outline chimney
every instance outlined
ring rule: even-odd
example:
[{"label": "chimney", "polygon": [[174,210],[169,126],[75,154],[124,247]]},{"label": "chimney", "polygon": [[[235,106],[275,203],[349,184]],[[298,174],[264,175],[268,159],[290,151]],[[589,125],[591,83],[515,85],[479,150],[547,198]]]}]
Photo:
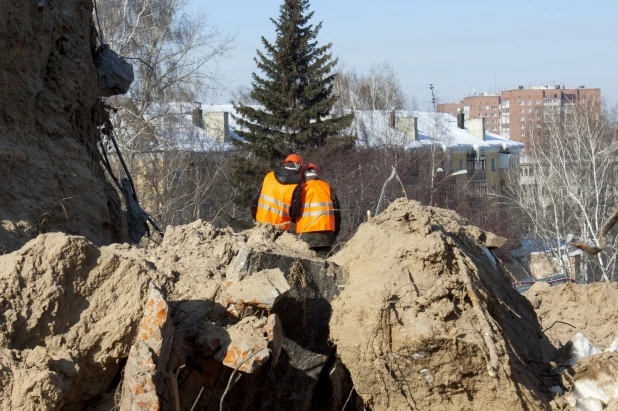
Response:
[{"label": "chimney", "polygon": [[459,109],[458,107],[456,116],[457,118],[457,127],[461,129],[464,129],[465,127],[465,123],[463,110],[460,107]]},{"label": "chimney", "polygon": [[519,90],[523,90],[524,88],[524,86],[519,86],[518,88]]},{"label": "chimney", "polygon": [[468,121],[468,133],[481,140],[485,140],[485,118],[470,118]]},{"label": "chimney", "polygon": [[213,137],[220,142],[226,143],[231,141],[229,129],[229,121],[228,112],[207,112],[203,115],[205,128],[208,134]]},{"label": "chimney", "polygon": [[201,102],[194,102],[193,105],[192,118],[192,122],[194,126],[198,127],[203,129],[204,127],[203,110],[202,112],[201,106],[202,106]]},{"label": "chimney", "polygon": [[402,116],[397,118],[398,130],[402,132],[408,136],[414,139],[414,141],[418,141],[418,121],[417,117],[411,116]]}]

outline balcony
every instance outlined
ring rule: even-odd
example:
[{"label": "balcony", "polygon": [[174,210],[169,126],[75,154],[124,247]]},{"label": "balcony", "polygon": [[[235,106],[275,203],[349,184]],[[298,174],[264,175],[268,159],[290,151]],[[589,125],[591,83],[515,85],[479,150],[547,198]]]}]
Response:
[{"label": "balcony", "polygon": [[557,106],[559,106],[561,103],[561,99],[559,98],[544,98],[543,101],[544,105]]},{"label": "balcony", "polygon": [[486,180],[486,158],[483,154],[479,157],[475,156],[468,156],[467,163],[467,173],[470,178],[470,181],[482,181]]}]

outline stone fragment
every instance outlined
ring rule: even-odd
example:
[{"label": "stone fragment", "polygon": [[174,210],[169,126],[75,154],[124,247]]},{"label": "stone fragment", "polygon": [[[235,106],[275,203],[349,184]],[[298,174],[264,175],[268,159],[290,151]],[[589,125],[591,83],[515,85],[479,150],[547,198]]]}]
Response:
[{"label": "stone fragment", "polygon": [[281,270],[276,268],[276,269],[263,270],[239,282],[229,284],[222,296],[222,304],[227,310],[231,314],[236,317],[241,318],[247,309],[260,309],[270,311],[283,295],[287,293],[291,288]]},{"label": "stone fragment", "polygon": [[280,354],[283,342],[283,334],[281,322],[276,314],[271,314],[267,319],[266,324],[264,327],[269,342],[268,346],[270,350],[270,354],[272,357],[272,367],[275,368]]},{"label": "stone fragment", "polygon": [[253,373],[270,358],[268,346],[269,342],[265,328],[268,320],[255,317],[246,317],[236,324],[229,327],[226,330],[229,335],[229,343],[213,357],[227,367],[248,373]]},{"label": "stone fragment", "polygon": [[159,411],[162,403],[167,403],[171,399],[169,391],[164,381],[167,370],[167,364],[169,360],[174,331],[169,311],[169,307],[160,290],[150,283],[150,293],[144,311],[136,341],[131,348],[125,369],[121,401],[121,410],[140,410]]}]

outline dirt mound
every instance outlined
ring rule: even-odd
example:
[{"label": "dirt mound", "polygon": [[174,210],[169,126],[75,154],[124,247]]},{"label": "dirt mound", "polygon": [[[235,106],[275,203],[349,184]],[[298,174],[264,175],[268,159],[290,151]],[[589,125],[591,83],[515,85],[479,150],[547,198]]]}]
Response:
[{"label": "dirt mound", "polygon": [[542,336],[531,305],[510,286],[510,282],[500,270],[480,242],[488,236],[451,211],[420,206],[417,202],[398,200],[382,214],[361,226],[355,236],[332,261],[348,268],[349,279],[345,289],[332,305],[331,334],[341,360],[350,372],[356,393],[374,410],[387,409],[495,409],[497,405],[505,409],[536,409],[548,403],[529,367],[542,362],[538,346]]},{"label": "dirt mound", "polygon": [[241,232],[235,232],[230,228],[218,228],[207,222],[198,220],[187,225],[172,227],[167,227],[162,245],[142,252],[141,256],[155,265],[158,270],[165,273],[175,279],[172,293],[168,296],[168,300],[173,302],[176,316],[176,327],[185,328],[207,318],[215,321],[221,312],[222,306],[213,307],[215,298],[220,291],[222,283],[225,279],[228,268],[241,249],[248,249],[289,255],[297,257],[312,257],[316,254],[308,248],[307,244],[288,233],[284,233],[270,225],[260,224],[252,229]]},{"label": "dirt mound", "polygon": [[569,283],[569,284],[552,287],[545,283],[536,284],[524,294],[533,305],[546,335],[556,347],[566,346],[579,331],[588,338],[592,344],[602,350],[610,346],[618,334],[615,324],[618,323],[618,283],[602,282],[604,283],[580,284]]},{"label": "dirt mound", "polygon": [[120,359],[126,358],[136,334],[151,281],[169,290],[170,280],[151,268],[142,260],[130,257],[131,247],[119,245],[98,248],[84,238],[55,233],[39,236],[17,251],[0,257],[0,409],[80,409],[109,389],[120,368]]},{"label": "dirt mound", "polygon": [[0,198],[0,254],[15,250],[39,232],[60,231],[85,236],[95,243],[101,245],[121,240],[121,222],[118,196],[105,179],[96,148],[99,132],[97,128],[106,116],[98,95],[97,75],[92,59],[96,38],[92,17],[92,2],[85,0],[58,0],[53,2],[45,1],[41,7],[35,2],[1,2],[0,10],[0,48],[2,55],[0,62],[0,172],[3,188]]}]

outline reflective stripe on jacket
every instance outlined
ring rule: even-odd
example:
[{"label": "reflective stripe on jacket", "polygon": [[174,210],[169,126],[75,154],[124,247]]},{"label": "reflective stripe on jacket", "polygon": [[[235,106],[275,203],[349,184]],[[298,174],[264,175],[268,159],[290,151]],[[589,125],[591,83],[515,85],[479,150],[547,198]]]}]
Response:
[{"label": "reflective stripe on jacket", "polygon": [[309,180],[302,185],[301,192],[301,209],[300,216],[296,222],[296,233],[323,231],[335,231],[335,213],[331,195],[330,185],[326,182],[321,180]]},{"label": "reflective stripe on jacket", "polygon": [[295,184],[282,184],[277,181],[273,172],[269,172],[264,179],[258,202],[256,214],[256,221],[272,224],[283,230],[288,230],[290,225],[290,208],[292,201],[293,192],[297,185]]}]

